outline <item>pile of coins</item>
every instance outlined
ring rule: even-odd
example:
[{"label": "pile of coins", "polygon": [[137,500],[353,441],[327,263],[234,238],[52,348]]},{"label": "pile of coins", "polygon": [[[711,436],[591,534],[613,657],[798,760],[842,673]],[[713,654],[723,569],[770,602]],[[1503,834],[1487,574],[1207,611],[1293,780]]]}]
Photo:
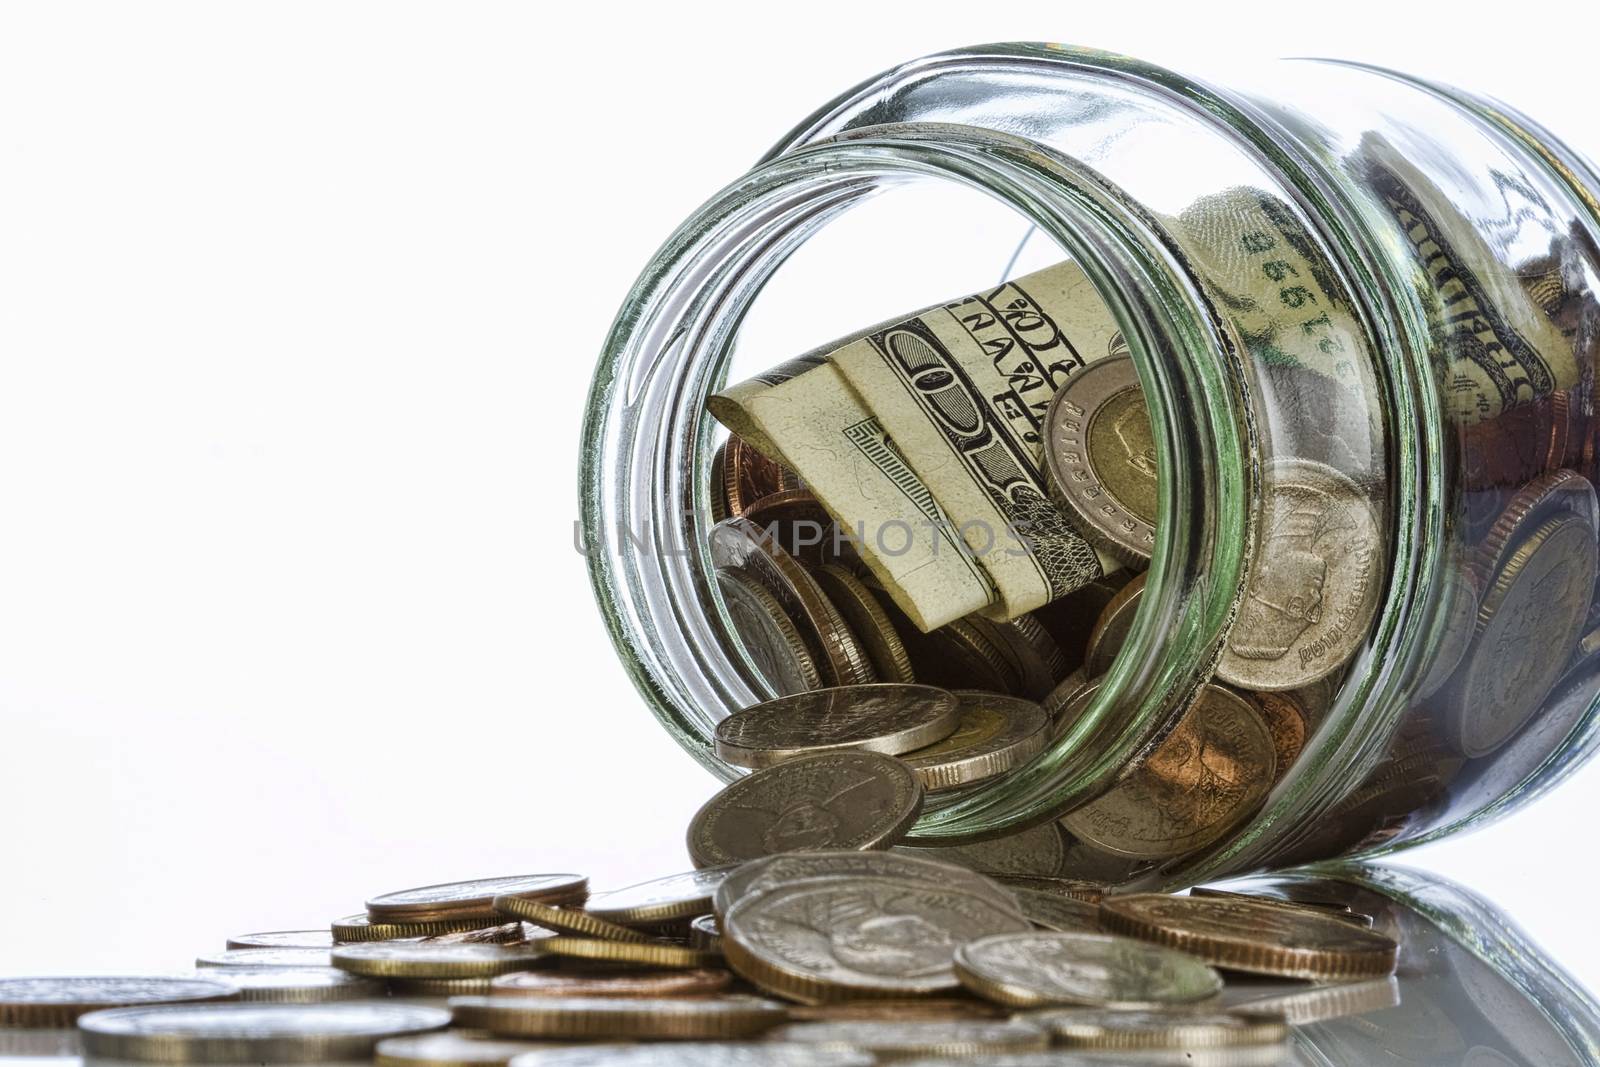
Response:
[{"label": "pile of coins", "polygon": [[[1373,983],[1392,985],[1399,945],[1345,905],[1227,893],[1107,895],[1099,884],[1045,877],[998,879],[914,853],[887,851],[920,801],[920,781],[903,763],[883,754],[842,750],[784,760],[726,789],[705,805],[689,834],[719,857],[747,858],[591,896],[581,875],[536,874],[435,885],[372,897],[364,915],[338,919],[328,929],[240,934],[186,977],[0,979],[0,1039],[8,1049],[122,1062],[218,1064],[368,1062],[394,1067],[599,1067],[603,1065],[853,1067],[890,1062],[1067,1065],[1090,1063],[1272,1064],[1284,1062],[1291,1025],[1394,1004],[1368,993]],[[850,849],[789,852],[790,836],[753,840],[744,813],[762,807],[792,828],[829,822],[829,810],[811,803],[852,793]],[[1264,1000],[1251,975],[1301,983]]]},{"label": "pile of coins", "polygon": [[[1142,535],[1128,537],[1119,550],[1127,565],[1042,608],[1006,622],[975,614],[925,633],[916,627],[854,555],[849,538],[790,472],[735,436],[723,444],[712,464],[713,513],[723,517],[711,534],[717,581],[740,640],[768,684],[786,696],[727,718],[716,730],[716,752],[729,763],[756,769],[804,751],[849,747],[896,755],[929,792],[955,790],[996,778],[1027,761],[1080,720],[1128,635],[1140,606],[1149,547]],[[1205,848],[1248,819],[1291,765],[1331,702],[1336,679],[1327,674],[1299,688],[1251,690],[1216,681],[1206,686],[1164,742],[1110,792],[1048,827],[1011,839],[955,850],[956,859],[985,871],[1123,881],[1156,864]],[[1078,397],[1078,382],[1102,390],[1115,411],[1145,419],[1130,361],[1125,357],[1095,364],[1060,397]],[[1154,522],[1154,483],[1123,494],[1148,505],[1147,521]],[[1123,416],[1125,438],[1139,423]],[[780,733],[786,725],[799,733],[787,742]]]}]

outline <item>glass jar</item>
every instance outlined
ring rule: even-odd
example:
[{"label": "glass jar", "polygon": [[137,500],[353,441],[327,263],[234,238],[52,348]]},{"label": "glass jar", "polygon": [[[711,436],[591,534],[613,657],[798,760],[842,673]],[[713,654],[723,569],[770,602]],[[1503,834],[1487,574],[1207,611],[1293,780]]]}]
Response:
[{"label": "glass jar", "polygon": [[1475,1067],[1550,1067],[1593,1063],[1600,1054],[1600,1005],[1505,913],[1472,892],[1431,875],[1388,864],[1329,863],[1288,875],[1252,879],[1229,888],[1371,917],[1373,928],[1396,938],[1402,946],[1395,976],[1376,981],[1320,985],[1289,981],[1237,983],[1224,993],[1225,1006],[1282,1012],[1293,1022],[1291,1063],[1309,1065],[1471,1065]]},{"label": "glass jar", "polygon": [[[684,223],[650,263],[623,305],[596,371],[583,438],[582,532],[599,603],[619,654],[656,716],[692,755],[725,780],[735,774],[707,744],[717,720],[770,694],[712,579],[709,393],[799,351],[789,340],[827,321],[834,333],[962,290],[905,289],[903,278],[974,267],[939,256],[940,234],[960,232],[994,250],[984,280],[1009,267],[1018,232],[1029,227],[1091,283],[1134,363],[1150,422],[1159,508],[1139,607],[1116,660],[1056,739],[1021,769],[930,803],[910,843],[934,847],[970,844],[1045,825],[1103,795],[1169,737],[1201,685],[1215,674],[1294,698],[1305,738],[1251,816],[1199,851],[1119,868],[1116,882],[1165,889],[1324,857],[1395,849],[1487,820],[1541,792],[1593,752],[1600,667],[1589,658],[1596,551],[1594,373],[1600,182],[1591,166],[1527,118],[1497,102],[1388,71],[1329,61],[1286,61],[1215,84],[1108,53],[1021,43],[966,49],[919,59],[872,78],[823,107]],[[770,300],[784,313],[762,347],[750,339]]]}]

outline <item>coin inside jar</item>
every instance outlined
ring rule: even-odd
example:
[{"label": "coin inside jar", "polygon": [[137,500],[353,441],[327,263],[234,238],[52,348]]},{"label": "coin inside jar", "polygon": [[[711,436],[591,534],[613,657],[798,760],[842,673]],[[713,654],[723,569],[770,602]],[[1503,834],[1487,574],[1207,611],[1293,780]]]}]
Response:
[{"label": "coin inside jar", "polygon": [[1053,497],[1074,515],[1085,534],[1126,562],[1149,561],[1153,549],[1158,496],[1157,465],[1152,430],[1133,360],[1127,357],[1105,358],[1075,372],[1055,395],[1047,411],[1045,456]]},{"label": "coin inside jar", "polygon": [[1048,738],[1048,720],[1042,708],[1032,701],[972,690],[954,692],[960,703],[958,727],[951,735],[931,745],[904,753],[899,757],[930,792],[946,790],[999,775],[1024,762],[1043,749]]},{"label": "coin inside jar", "polygon": [[1512,552],[1481,601],[1476,637],[1467,655],[1450,725],[1453,741],[1466,756],[1482,757],[1504,745],[1532,716],[1564,672],[1572,650],[1584,628],[1598,569],[1596,529],[1583,514],[1565,513],[1545,522]]},{"label": "coin inside jar", "polygon": [[1286,459],[1273,462],[1267,470],[1268,500],[1262,514],[1262,527],[1241,605],[1216,671],[1218,679],[1250,691],[1296,689],[1328,675],[1350,661],[1365,641],[1382,592],[1383,536],[1367,494],[1351,479],[1331,467],[1310,460]]},{"label": "coin inside jar", "polygon": [[762,676],[776,692],[786,694],[822,688],[821,675],[810,651],[794,621],[785,613],[781,604],[767,589],[743,572],[720,567],[716,573],[716,580],[733,627]]},{"label": "coin inside jar", "polygon": [[1087,641],[1083,670],[1085,678],[1096,679],[1108,672],[1126,641],[1138,612],[1147,575],[1142,573],[1127,582],[1103,608]]},{"label": "coin inside jar", "polygon": [[928,686],[887,684],[840,687],[782,697],[738,711],[716,725],[714,736],[717,754],[729,762],[752,768],[767,767],[798,756],[841,750],[873,751],[893,755],[914,750],[944,739],[956,730],[960,717],[960,702],[950,692]]},{"label": "coin inside jar", "polygon": [[1175,727],[1143,764],[1105,794],[1064,816],[1061,822],[1076,838],[1100,850],[1127,857],[1155,859],[1182,856],[1210,844],[1251,814],[1267,795],[1275,772],[1275,742],[1259,712],[1249,701],[1219,686],[1206,684]]}]

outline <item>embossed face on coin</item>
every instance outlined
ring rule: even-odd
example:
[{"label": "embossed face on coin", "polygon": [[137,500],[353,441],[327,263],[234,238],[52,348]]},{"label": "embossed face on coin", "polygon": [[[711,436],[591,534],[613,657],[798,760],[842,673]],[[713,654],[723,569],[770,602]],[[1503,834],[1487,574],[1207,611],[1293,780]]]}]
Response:
[{"label": "embossed face on coin", "polygon": [[920,685],[880,684],[827,689],[775,699],[737,712],[717,724],[714,735],[717,754],[729,762],[752,768],[767,767],[798,756],[844,750],[876,751],[892,755],[924,747],[952,734],[960,721],[959,700],[948,691]]},{"label": "embossed face on coin", "polygon": [[814,1003],[849,995],[917,994],[956,987],[952,962],[957,946],[986,934],[1027,931],[1030,925],[1012,909],[997,905],[992,898],[954,889],[885,879],[836,877],[800,882],[741,900],[723,918],[723,947],[731,966],[750,982],[803,1002]]},{"label": "embossed face on coin", "polygon": [[873,753],[839,752],[787,761],[733,782],[701,808],[689,826],[686,843],[696,865],[709,866],[740,862],[778,853],[824,849],[866,849],[887,847],[907,831],[922,809],[922,786],[910,769],[898,760]]},{"label": "embossed face on coin", "polygon": [[1218,686],[1207,684],[1175,728],[1143,765],[1104,795],[1063,817],[1062,824],[1077,838],[1113,855],[1151,859],[1180,856],[1216,840],[1260,805],[1272,783],[1275,767],[1275,742],[1257,709],[1242,697]]},{"label": "embossed face on coin", "polygon": [[1220,679],[1249,690],[1284,690],[1306,685],[1338,669],[1354,655],[1365,639],[1382,593],[1383,542],[1376,516],[1363,491],[1342,473],[1322,464],[1299,459],[1277,461],[1267,471],[1270,497],[1245,596],[1216,673]]}]

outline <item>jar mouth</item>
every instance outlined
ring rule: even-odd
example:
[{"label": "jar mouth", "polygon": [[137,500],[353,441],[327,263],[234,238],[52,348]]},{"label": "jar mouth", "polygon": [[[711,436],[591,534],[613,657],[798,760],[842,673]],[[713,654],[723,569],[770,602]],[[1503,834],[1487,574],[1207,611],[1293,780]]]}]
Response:
[{"label": "jar mouth", "polygon": [[740,323],[769,278],[802,243],[853,205],[880,190],[917,180],[953,181],[993,197],[1036,227],[1082,267],[1121,329],[1137,368],[1154,432],[1159,488],[1157,536],[1141,610],[1095,701],[1067,733],[1024,767],[932,806],[911,835],[916,844],[953,844],[1004,835],[1048,820],[1102,792],[1161,739],[1210,672],[1239,598],[1255,525],[1257,479],[1242,364],[1177,253],[1131,200],[1083,164],[1015,136],[953,124],[903,124],[863,128],[773,157],[718,194],[685,223],[652,260],[622,306],[597,368],[585,422],[580,504],[592,582],[607,626],[629,673],[662,723],[693,756],[725,781],[740,773],[717,758],[708,742],[715,723],[727,713],[769,696],[736,635],[711,575],[709,474],[712,426],[704,401],[724,380]]}]

